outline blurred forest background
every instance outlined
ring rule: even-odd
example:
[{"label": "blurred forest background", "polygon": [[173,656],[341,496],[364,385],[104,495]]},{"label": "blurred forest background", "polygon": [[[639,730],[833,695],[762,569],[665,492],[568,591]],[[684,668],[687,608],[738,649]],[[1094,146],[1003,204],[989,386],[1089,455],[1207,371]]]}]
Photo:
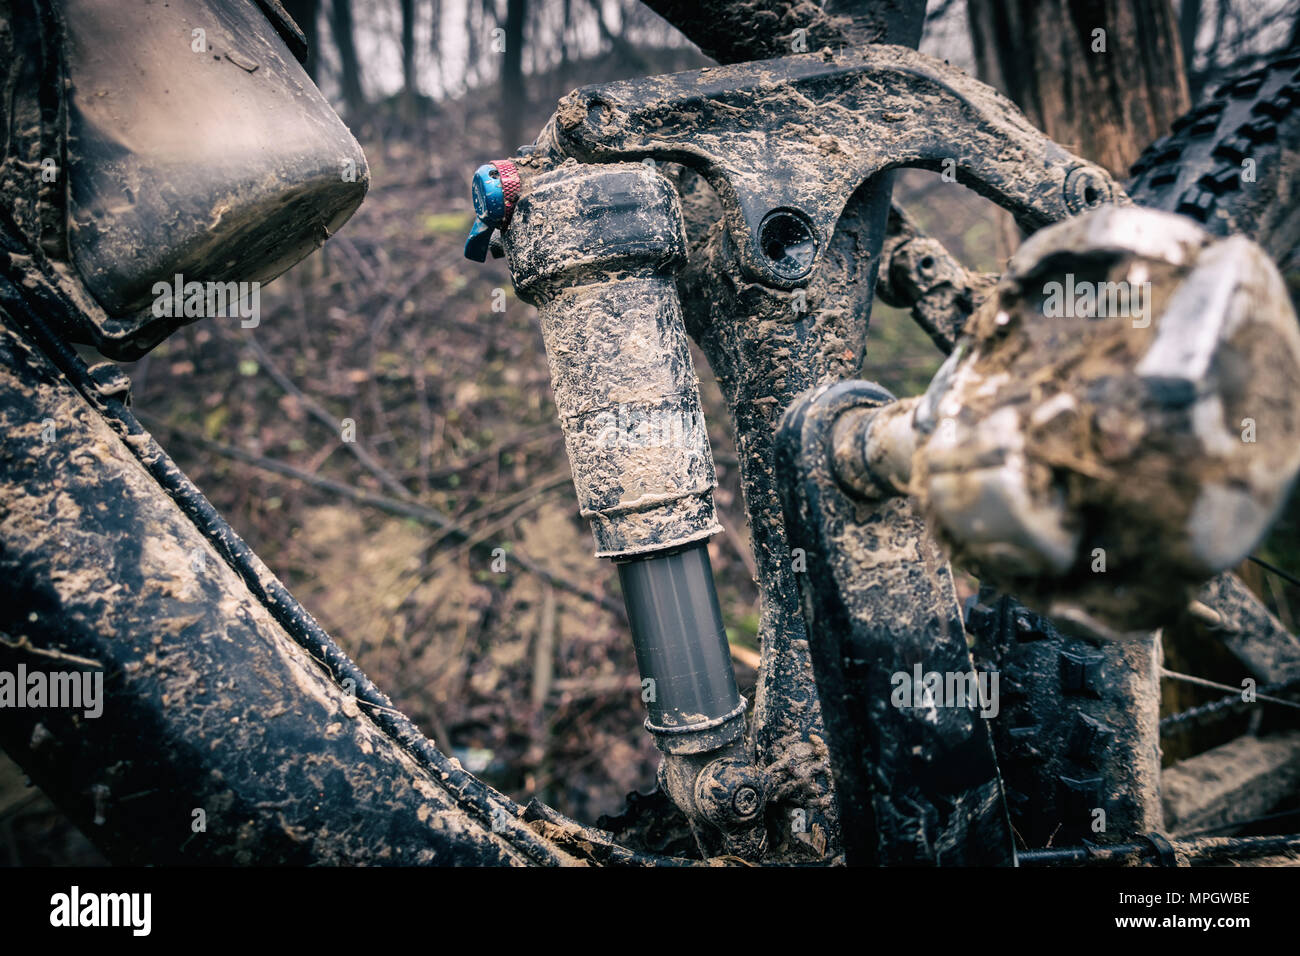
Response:
[{"label": "blurred forest background", "polygon": [[[627,792],[652,785],[658,756],[644,731],[637,673],[612,566],[592,558],[592,538],[577,512],[535,312],[515,298],[503,262],[467,263],[460,250],[472,220],[467,181],[475,167],[532,140],[562,95],[579,85],[700,67],[712,62],[655,13],[636,0],[284,0],[310,40],[309,70],[357,135],[368,156],[372,180],[368,198],[354,218],[315,255],[263,290],[261,325],[245,331],[232,319],[190,325],[128,368],[137,414],[243,536],[333,636],[446,753],[518,800],[534,796],[585,822],[620,810]],[[932,0],[921,48],[1003,88],[1048,134],[1123,176],[1138,153],[1219,78],[1259,62],[1300,38],[1297,0]],[[756,592],[729,421],[707,365],[696,353],[720,483],[717,500],[726,531],[709,543],[742,692],[752,699],[758,661]],[[969,267],[998,272],[1019,238],[1009,218],[984,200],[931,174],[911,171],[899,175],[894,198]],[[1073,116],[1054,110],[1042,92],[1053,57],[1008,58],[1006,48],[1052,52],[1066,17],[1096,18],[1134,52],[1135,79]],[[94,862],[98,854],[0,757],[0,863]],[[907,314],[876,303],[863,375],[902,395],[922,391],[941,356]],[[1286,625],[1295,628],[1300,591],[1248,564],[1240,571]],[[1283,568],[1300,568],[1293,513],[1261,553]],[[355,421],[355,442],[340,441],[342,420]]]}]

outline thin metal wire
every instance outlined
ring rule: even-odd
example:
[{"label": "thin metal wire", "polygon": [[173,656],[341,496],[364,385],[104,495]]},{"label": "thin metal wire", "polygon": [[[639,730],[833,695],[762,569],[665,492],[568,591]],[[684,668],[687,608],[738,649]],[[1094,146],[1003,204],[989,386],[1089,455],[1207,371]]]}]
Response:
[{"label": "thin metal wire", "polygon": [[1300,587],[1300,579],[1268,562],[1256,556],[1250,555],[1249,560],[1268,571],[1282,578],[1291,584]]},{"label": "thin metal wire", "polygon": [[[1206,679],[1161,668],[1161,676],[1163,677],[1214,689],[1229,691],[1240,696],[1243,689],[1223,684]],[[1300,703],[1279,698],[1257,691],[1254,696],[1256,701],[1263,701],[1289,707],[1300,709]],[[1249,704],[1254,701],[1242,701]]]},{"label": "thin metal wire", "polygon": [[[1194,722],[1213,716],[1225,711],[1249,706],[1250,702],[1242,700],[1240,691],[1235,689],[1233,693],[1218,700],[1212,701],[1166,717],[1161,719],[1159,726],[1162,733],[1174,729],[1185,723]],[[1274,695],[1300,689],[1300,676],[1268,685],[1261,689],[1267,695]]]}]

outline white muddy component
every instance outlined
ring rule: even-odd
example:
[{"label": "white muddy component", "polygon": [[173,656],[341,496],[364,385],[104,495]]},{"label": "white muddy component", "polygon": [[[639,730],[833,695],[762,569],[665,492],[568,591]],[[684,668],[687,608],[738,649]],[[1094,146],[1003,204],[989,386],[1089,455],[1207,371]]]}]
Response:
[{"label": "white muddy component", "polygon": [[910,490],[955,561],[987,581],[1065,617],[1098,622],[1113,633],[1158,625],[1187,603],[1191,588],[1243,559],[1269,528],[1300,467],[1300,329],[1281,275],[1260,247],[1241,237],[1217,240],[1185,217],[1134,207],[1106,207],[1038,232],[1020,248],[994,294],[972,318],[964,337],[923,396],[880,411],[866,434],[866,462],[877,483]]}]

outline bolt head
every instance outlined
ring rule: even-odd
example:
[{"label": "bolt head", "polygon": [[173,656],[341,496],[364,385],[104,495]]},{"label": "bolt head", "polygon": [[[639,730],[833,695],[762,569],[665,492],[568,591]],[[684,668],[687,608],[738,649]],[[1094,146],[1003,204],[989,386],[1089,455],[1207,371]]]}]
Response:
[{"label": "bolt head", "polygon": [[741,817],[747,817],[756,813],[760,805],[760,796],[754,787],[745,786],[738,789],[733,798],[733,808]]}]

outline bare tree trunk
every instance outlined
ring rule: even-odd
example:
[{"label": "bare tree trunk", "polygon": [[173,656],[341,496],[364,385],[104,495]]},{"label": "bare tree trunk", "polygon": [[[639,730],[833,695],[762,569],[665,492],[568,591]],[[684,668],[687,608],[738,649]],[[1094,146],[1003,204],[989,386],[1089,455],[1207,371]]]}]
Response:
[{"label": "bare tree trunk", "polygon": [[570,59],[568,39],[572,21],[572,0],[563,0],[563,24],[560,39],[561,61],[559,71],[567,78],[567,72]]},{"label": "bare tree trunk", "polygon": [[319,41],[316,28],[316,24],[319,7],[319,0],[283,0],[282,5],[304,33],[307,44],[307,58],[304,64],[305,70],[313,80],[317,80],[317,68],[318,62],[317,45]]},{"label": "bare tree trunk", "polygon": [[431,12],[430,51],[437,66],[437,77],[439,81],[439,87],[445,91],[446,82],[441,60],[442,49],[440,44],[442,9],[441,0],[431,0]]},{"label": "bare tree trunk", "polygon": [[887,43],[915,46],[919,39],[924,20],[925,0],[827,0],[825,10],[811,0],[647,0],[645,4],[682,32],[706,54],[722,63],[735,63],[786,56],[796,52],[813,52],[826,45],[836,49],[852,44]]},{"label": "bare tree trunk", "polygon": [[481,53],[481,43],[474,19],[475,3],[467,2],[464,7],[464,27],[467,51],[464,75],[459,80],[460,84],[467,88],[469,75]]},{"label": "bare tree trunk", "polygon": [[1196,47],[1196,38],[1201,27],[1203,0],[1183,0],[1179,13],[1179,26],[1180,42],[1185,70],[1188,77],[1191,99],[1194,103],[1198,99],[1200,82],[1195,73]]},{"label": "bare tree trunk", "polygon": [[522,49],[527,10],[526,0],[507,0],[507,14],[504,33],[505,47],[501,75],[502,107],[500,113],[500,125],[505,155],[512,155],[521,144],[521,124],[526,104],[526,90],[524,85],[522,67]]},{"label": "bare tree trunk", "polygon": [[1178,28],[1169,0],[969,0],[968,7],[977,66],[981,78],[1006,92],[1038,127],[1065,147],[1103,166],[1121,179],[1140,152],[1191,105]]},{"label": "bare tree trunk", "polygon": [[859,46],[871,43],[891,43],[915,47],[920,41],[926,15],[926,4],[902,0],[823,0],[819,5],[837,24],[849,45]]},{"label": "bare tree trunk", "polygon": [[365,108],[365,98],[361,83],[359,64],[354,41],[353,22],[350,0],[332,0],[331,28],[340,57],[341,71],[341,87],[345,108],[350,118],[359,116]]},{"label": "bare tree trunk", "polygon": [[624,62],[628,68],[637,73],[644,73],[651,72],[649,64],[636,48],[622,36],[611,29],[605,19],[601,0],[590,0],[599,31],[604,39],[611,44],[612,49]]},{"label": "bare tree trunk", "polygon": [[416,0],[400,0],[403,85],[401,108],[402,118],[409,122],[415,119],[418,93],[415,63],[415,38]]}]

